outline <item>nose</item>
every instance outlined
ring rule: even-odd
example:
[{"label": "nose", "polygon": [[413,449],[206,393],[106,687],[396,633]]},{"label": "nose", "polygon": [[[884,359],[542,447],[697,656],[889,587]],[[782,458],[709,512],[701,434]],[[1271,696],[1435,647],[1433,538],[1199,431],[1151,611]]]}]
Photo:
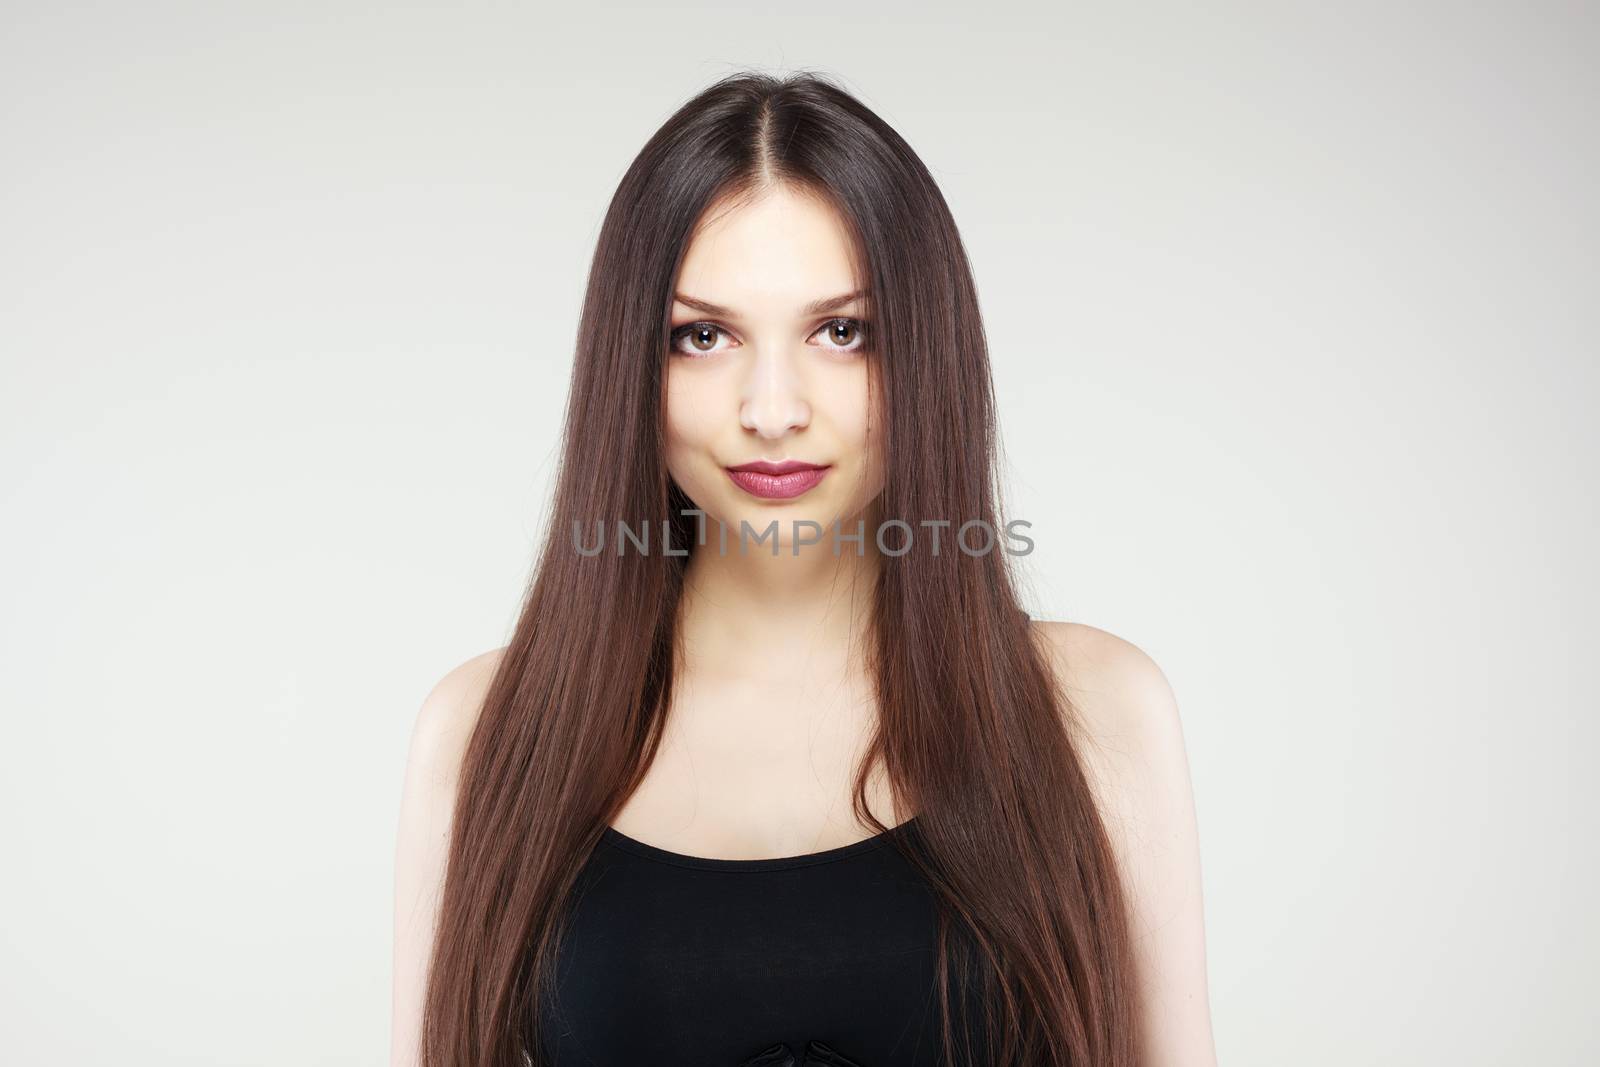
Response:
[{"label": "nose", "polygon": [[769,439],[777,439],[808,425],[811,414],[805,384],[792,356],[781,344],[756,345],[741,387],[740,420],[743,427]]}]

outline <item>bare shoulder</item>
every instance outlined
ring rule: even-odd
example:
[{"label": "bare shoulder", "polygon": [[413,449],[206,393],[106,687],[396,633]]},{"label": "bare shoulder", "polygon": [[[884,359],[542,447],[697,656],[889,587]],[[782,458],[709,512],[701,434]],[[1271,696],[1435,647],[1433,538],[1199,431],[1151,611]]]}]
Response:
[{"label": "bare shoulder", "polygon": [[1209,1067],[1216,1063],[1210,1018],[1200,857],[1191,779],[1176,699],[1165,675],[1149,655],[1129,641],[1090,625],[1062,622],[1034,622],[1035,635],[1052,664],[1073,732],[1124,879],[1131,912],[1140,991],[1140,1062]]},{"label": "bare shoulder", "polygon": [[408,776],[420,776],[439,784],[454,777],[492,681],[505,651],[502,647],[475,656],[449,670],[429,691],[416,714],[412,729],[408,761]]},{"label": "bare shoulder", "polygon": [[454,799],[462,758],[505,649],[481,653],[451,669],[434,685],[415,714],[405,770],[394,856],[394,885],[393,970],[390,1062],[393,1067],[416,1067],[424,991],[452,829]]},{"label": "bare shoulder", "polygon": [[1037,638],[1051,659],[1063,697],[1067,698],[1077,736],[1108,756],[1132,754],[1151,746],[1181,745],[1181,726],[1174,692],[1162,669],[1142,648],[1112,633],[1083,623],[1037,620],[1032,623]]}]

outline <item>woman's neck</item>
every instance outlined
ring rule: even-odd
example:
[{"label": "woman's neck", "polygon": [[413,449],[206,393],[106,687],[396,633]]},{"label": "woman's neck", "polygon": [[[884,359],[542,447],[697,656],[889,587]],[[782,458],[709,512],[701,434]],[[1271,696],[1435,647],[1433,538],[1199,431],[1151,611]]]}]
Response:
[{"label": "woman's neck", "polygon": [[[801,547],[797,556],[791,544],[781,544],[775,556],[770,544],[748,544],[741,555],[734,531],[729,531],[727,552],[721,551],[713,522],[703,545],[696,545],[688,561],[678,628],[686,667],[691,673],[707,670],[784,679],[836,670],[854,674],[862,670],[874,588],[882,561],[868,526],[859,553],[854,542],[842,543],[836,556],[830,539]],[[840,525],[849,533],[855,529],[855,520]]]}]

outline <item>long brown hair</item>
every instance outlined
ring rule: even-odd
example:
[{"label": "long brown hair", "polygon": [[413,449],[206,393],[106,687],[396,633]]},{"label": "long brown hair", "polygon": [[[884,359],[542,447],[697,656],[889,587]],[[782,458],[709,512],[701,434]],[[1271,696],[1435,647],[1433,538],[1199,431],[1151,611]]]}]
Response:
[{"label": "long brown hair", "polygon": [[[1122,1067],[1136,1063],[1131,948],[1122,887],[1051,663],[1019,605],[1006,551],[954,551],[949,535],[972,519],[999,531],[994,401],[988,355],[970,266],[949,209],[924,164],[889,125],[830,79],[807,71],[782,78],[744,71],[724,78],[692,98],[652,136],[622,178],[599,233],[581,318],[550,524],[516,627],[489,688],[464,757],[421,1027],[421,1067],[540,1067],[537,1003],[551,981],[565,902],[587,854],[649,769],[673,688],[677,612],[687,557],[659,552],[575,552],[574,528],[643,520],[693,551],[692,503],[670,479],[664,462],[663,387],[672,287],[695,226],[710,205],[781,181],[827,199],[851,230],[868,291],[873,390],[882,400],[886,486],[873,507],[879,520],[951,520],[937,552],[928,536],[913,537],[906,554],[886,557],[873,592],[869,655],[879,716],[852,791],[857,817],[883,831],[865,802],[870,770],[881,759],[900,811],[916,812],[915,843],[903,846],[933,887],[940,914],[940,1003],[947,1050],[960,1043],[950,988],[980,992],[990,1063]],[[958,954],[945,937],[955,927],[977,951]]]}]

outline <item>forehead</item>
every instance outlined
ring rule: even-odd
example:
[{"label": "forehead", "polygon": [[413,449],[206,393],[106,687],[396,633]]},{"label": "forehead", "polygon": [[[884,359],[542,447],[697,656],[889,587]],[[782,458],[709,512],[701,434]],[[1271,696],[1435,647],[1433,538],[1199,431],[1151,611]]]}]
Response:
[{"label": "forehead", "polygon": [[724,201],[710,207],[692,237],[679,275],[678,292],[741,310],[791,312],[793,307],[860,287],[849,231],[835,210],[817,197],[779,185],[748,201]]}]

